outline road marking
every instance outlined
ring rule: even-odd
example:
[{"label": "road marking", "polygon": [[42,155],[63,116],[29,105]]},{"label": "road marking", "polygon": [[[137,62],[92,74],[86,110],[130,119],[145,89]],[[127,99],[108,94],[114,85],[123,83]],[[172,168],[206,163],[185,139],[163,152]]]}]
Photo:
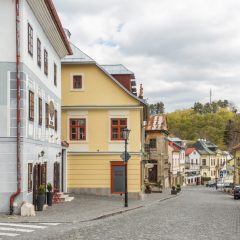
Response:
[{"label": "road marking", "polygon": [[39,223],[39,224],[52,226],[56,226],[62,224],[60,223]]},{"label": "road marking", "polygon": [[40,229],[44,229],[48,227],[44,226],[33,225],[19,224],[5,223],[0,223],[0,226],[4,226],[17,227],[27,228]]},{"label": "road marking", "polygon": [[20,229],[14,228],[0,227],[0,231],[3,230],[3,231],[7,231],[22,232],[33,232],[34,230],[27,229],[23,229],[19,228]]},{"label": "road marking", "polygon": [[[12,237],[19,236],[19,234],[12,233],[8,233],[0,232],[0,236],[8,236]],[[2,239],[1,237],[0,240]]]}]

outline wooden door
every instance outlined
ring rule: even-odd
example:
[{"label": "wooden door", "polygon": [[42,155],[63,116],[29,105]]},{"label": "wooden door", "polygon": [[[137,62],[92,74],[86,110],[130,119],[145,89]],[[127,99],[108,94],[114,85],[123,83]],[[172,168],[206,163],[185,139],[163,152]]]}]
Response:
[{"label": "wooden door", "polygon": [[39,187],[41,184],[41,164],[35,164],[33,170],[33,205],[36,205],[36,201]]},{"label": "wooden door", "polygon": [[151,182],[156,183],[157,181],[157,165],[153,165],[155,166],[153,168],[149,168],[148,170],[148,174],[149,182]]},{"label": "wooden door", "polygon": [[59,192],[60,190],[60,164],[59,162],[55,162],[54,165],[54,190],[55,192]]}]

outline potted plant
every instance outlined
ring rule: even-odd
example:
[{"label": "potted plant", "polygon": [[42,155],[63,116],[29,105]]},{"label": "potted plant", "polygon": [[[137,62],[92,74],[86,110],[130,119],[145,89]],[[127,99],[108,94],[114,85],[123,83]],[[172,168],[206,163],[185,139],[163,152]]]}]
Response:
[{"label": "potted plant", "polygon": [[52,184],[49,182],[47,185],[47,192],[48,190],[47,195],[47,202],[48,206],[52,206],[53,193],[52,190]]},{"label": "potted plant", "polygon": [[44,185],[40,185],[38,189],[37,202],[37,209],[38,211],[42,211],[43,209],[43,208],[45,201],[45,187]]},{"label": "potted plant", "polygon": [[150,194],[152,190],[151,191],[151,187],[149,183],[150,182],[145,182],[145,191],[143,191],[147,194]]},{"label": "potted plant", "polygon": [[176,189],[178,193],[181,191],[181,187],[180,184],[177,184],[177,188]]},{"label": "potted plant", "polygon": [[172,195],[176,195],[177,193],[176,187],[174,186],[172,186],[171,193]]}]

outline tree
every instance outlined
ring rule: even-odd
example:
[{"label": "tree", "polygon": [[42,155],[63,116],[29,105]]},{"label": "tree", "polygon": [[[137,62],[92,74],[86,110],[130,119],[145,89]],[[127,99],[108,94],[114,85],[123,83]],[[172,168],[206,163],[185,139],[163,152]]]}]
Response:
[{"label": "tree", "polygon": [[158,102],[154,104],[150,104],[149,107],[149,113],[152,115],[160,114],[164,113],[165,109],[164,108],[164,103],[162,102]]}]

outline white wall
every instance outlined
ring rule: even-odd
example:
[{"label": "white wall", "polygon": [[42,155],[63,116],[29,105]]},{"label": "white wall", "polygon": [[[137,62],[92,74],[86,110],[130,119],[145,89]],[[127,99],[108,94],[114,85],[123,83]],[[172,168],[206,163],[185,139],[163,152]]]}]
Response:
[{"label": "white wall", "polygon": [[15,62],[16,56],[15,31],[16,33],[15,26],[16,26],[15,21],[15,1],[5,0],[0,0],[0,23],[1,21],[0,34],[0,62]]},{"label": "white wall", "polygon": [[[27,2],[28,1],[24,1],[23,7],[22,26],[22,49],[25,49],[22,52],[22,61],[41,79],[44,84],[60,98],[61,98],[61,62],[59,57],[51,44],[48,39],[33,13]],[[28,24],[29,22],[33,29],[33,58],[28,52]],[[41,42],[41,46],[42,50],[41,52],[42,58],[41,57],[42,65],[40,69],[37,63],[37,38],[39,38]],[[48,77],[44,73],[44,66],[43,62],[44,58],[43,53],[44,55],[44,49],[46,49],[48,53]],[[54,84],[54,62],[57,66],[57,88]]]}]

